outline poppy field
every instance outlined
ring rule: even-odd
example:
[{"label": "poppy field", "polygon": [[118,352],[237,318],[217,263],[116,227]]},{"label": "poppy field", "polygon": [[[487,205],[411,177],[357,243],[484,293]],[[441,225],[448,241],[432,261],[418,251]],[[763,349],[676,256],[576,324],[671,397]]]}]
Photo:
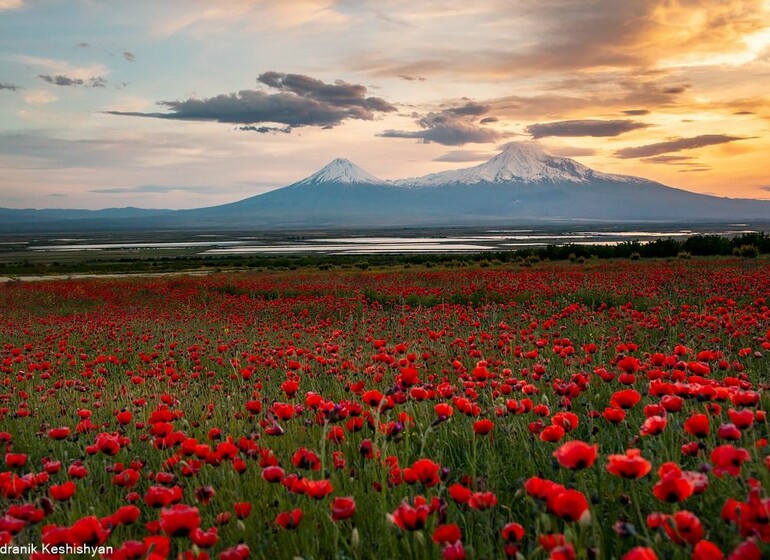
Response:
[{"label": "poppy field", "polygon": [[0,285],[0,543],[9,558],[101,557],[117,560],[425,558],[628,559],[752,560],[770,557],[770,432],[767,415],[770,380],[770,266],[762,259],[675,259],[476,267],[295,270],[151,278],[60,280]]}]

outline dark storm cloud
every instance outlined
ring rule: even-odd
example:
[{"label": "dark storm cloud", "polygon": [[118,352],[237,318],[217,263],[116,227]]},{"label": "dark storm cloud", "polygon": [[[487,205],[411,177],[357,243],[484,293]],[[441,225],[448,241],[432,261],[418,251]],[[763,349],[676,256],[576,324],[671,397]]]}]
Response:
[{"label": "dark storm cloud", "polygon": [[478,116],[486,114],[489,110],[489,106],[471,102],[461,106],[446,109],[446,112],[456,115],[471,116]]},{"label": "dark storm cloud", "polygon": [[394,106],[379,97],[366,97],[367,89],[364,85],[351,84],[338,80],[333,84],[327,84],[315,78],[299,74],[285,74],[272,71],[259,75],[256,80],[272,88],[286,92],[290,92],[302,97],[312,99],[335,106],[345,108],[360,107],[369,111],[387,112],[397,110]]},{"label": "dark storm cloud", "polygon": [[93,77],[88,80],[85,80],[77,78],[73,78],[63,75],[42,75],[42,74],[37,77],[48,83],[53,85],[66,87],[75,86],[82,86],[102,88],[106,87],[107,81],[102,77]]},{"label": "dark storm cloud", "polygon": [[435,143],[452,146],[460,146],[469,143],[490,143],[498,141],[503,138],[502,134],[494,130],[488,129],[475,128],[464,125],[453,124],[451,125],[442,125],[418,131],[409,131],[387,130],[378,136],[389,138],[408,138],[421,140],[425,143]]},{"label": "dark storm cloud", "polygon": [[365,86],[338,81],[331,85],[305,75],[267,72],[258,76],[257,81],[279,91],[273,94],[263,90],[243,90],[236,93],[218,95],[210,98],[158,102],[159,105],[172,111],[167,113],[146,113],[111,111],[106,113],[115,115],[148,117],[175,120],[193,120],[212,121],[245,125],[242,129],[257,132],[284,131],[286,128],[262,127],[257,125],[264,123],[280,123],[290,128],[306,126],[333,127],[348,119],[363,120],[372,120],[380,113],[394,112],[397,108],[381,98],[366,96],[367,90]]},{"label": "dark storm cloud", "polygon": [[535,139],[547,137],[580,137],[584,136],[597,137],[613,137],[628,132],[650,126],[644,123],[628,120],[569,120],[546,123],[537,123],[526,127],[525,131],[532,135]]},{"label": "dark storm cloud", "polygon": [[50,75],[38,75],[38,79],[39,78],[51,84],[59,86],[82,86],[85,82],[81,79],[70,78],[63,75],[58,75],[54,76]]},{"label": "dark storm cloud", "polygon": [[0,82],[0,90],[18,91],[24,88],[15,84],[4,82]]},{"label": "dark storm cloud", "polygon": [[416,131],[387,130],[378,136],[389,138],[398,138],[417,139],[427,143],[435,143],[452,146],[459,146],[469,143],[495,143],[506,136],[492,128],[483,128],[476,125],[473,118],[484,114],[489,110],[488,106],[472,102],[467,102],[460,106],[445,108],[438,112],[432,112],[414,121],[421,129]]},{"label": "dark storm cloud", "polygon": [[621,113],[631,116],[642,116],[646,115],[650,113],[650,111],[646,109],[635,109],[631,110],[625,110]]},{"label": "dark storm cloud", "polygon": [[646,158],[662,154],[681,151],[726,143],[747,139],[747,137],[743,137],[721,134],[712,134],[686,138],[680,138],[675,140],[650,144],[642,146],[625,148],[616,151],[615,156],[622,159],[635,158]]},{"label": "dark storm cloud", "polygon": [[245,131],[251,131],[263,134],[268,133],[274,132],[289,133],[291,132],[291,127],[276,127],[262,126],[247,125],[238,127],[238,130]]}]

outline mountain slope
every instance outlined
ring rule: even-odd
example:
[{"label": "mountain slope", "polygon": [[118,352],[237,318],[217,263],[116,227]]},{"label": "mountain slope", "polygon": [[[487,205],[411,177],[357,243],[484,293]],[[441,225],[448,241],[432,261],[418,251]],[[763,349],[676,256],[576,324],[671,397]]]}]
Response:
[{"label": "mountain slope", "polygon": [[97,229],[121,228],[126,229],[241,229],[424,226],[436,227],[585,222],[703,222],[770,221],[770,201],[719,198],[676,189],[643,178],[602,173],[570,159],[550,155],[531,143],[514,143],[487,162],[473,167],[396,181],[383,181],[347,160],[335,159],[317,172],[291,185],[233,203],[191,210],[168,211],[108,210],[77,217],[77,211],[43,211],[34,219],[20,214],[4,225],[0,209],[0,231],[17,231],[23,222],[30,232],[41,229],[71,231],[78,228]]}]

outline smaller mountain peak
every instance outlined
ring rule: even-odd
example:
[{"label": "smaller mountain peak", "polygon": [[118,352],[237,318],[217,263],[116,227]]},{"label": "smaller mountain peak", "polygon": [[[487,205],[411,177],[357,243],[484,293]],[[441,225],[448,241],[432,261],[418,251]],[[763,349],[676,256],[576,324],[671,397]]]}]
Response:
[{"label": "smaller mountain peak", "polygon": [[299,182],[299,184],[343,183],[387,184],[386,182],[379,179],[345,158],[336,158],[309,177]]}]

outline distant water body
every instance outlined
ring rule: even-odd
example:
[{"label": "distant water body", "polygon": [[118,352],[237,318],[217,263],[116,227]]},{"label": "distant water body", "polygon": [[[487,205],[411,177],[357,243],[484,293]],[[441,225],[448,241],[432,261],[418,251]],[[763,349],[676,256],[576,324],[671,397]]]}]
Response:
[{"label": "distant water body", "polygon": [[333,254],[468,253],[538,247],[549,245],[612,245],[635,240],[643,242],[670,238],[680,240],[701,233],[736,235],[756,231],[740,228],[744,224],[735,224],[735,229],[699,231],[695,229],[679,229],[652,231],[572,231],[554,232],[518,229],[504,230],[497,229],[465,234],[437,235],[414,237],[406,235],[390,236],[345,235],[332,237],[279,238],[265,236],[191,235],[189,239],[176,239],[172,241],[164,241],[148,239],[107,242],[86,238],[50,239],[46,245],[29,244],[28,250],[38,252],[123,251],[197,249],[201,255],[277,254]]}]

